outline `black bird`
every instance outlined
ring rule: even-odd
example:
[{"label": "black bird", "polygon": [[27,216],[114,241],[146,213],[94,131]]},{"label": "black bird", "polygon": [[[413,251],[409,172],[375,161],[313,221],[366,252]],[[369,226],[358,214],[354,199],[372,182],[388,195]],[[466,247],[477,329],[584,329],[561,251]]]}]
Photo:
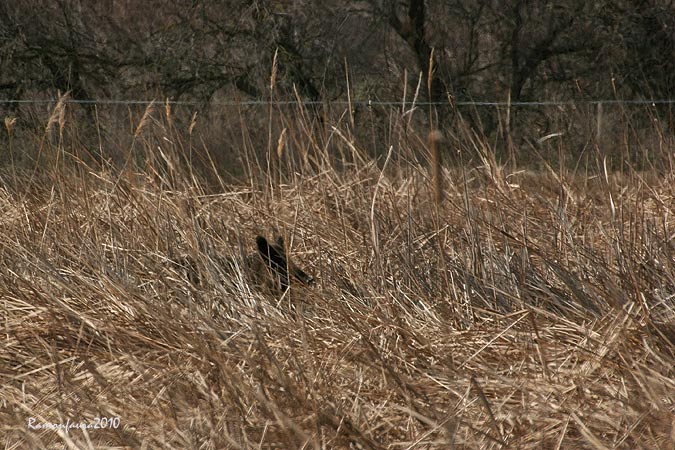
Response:
[{"label": "black bird", "polygon": [[280,235],[277,239],[277,244],[269,244],[267,240],[261,236],[256,236],[256,242],[259,252],[267,266],[278,275],[281,289],[285,290],[290,284],[289,274],[297,280],[306,285],[312,285],[314,282],[314,278],[306,273],[287,258],[284,242]]}]

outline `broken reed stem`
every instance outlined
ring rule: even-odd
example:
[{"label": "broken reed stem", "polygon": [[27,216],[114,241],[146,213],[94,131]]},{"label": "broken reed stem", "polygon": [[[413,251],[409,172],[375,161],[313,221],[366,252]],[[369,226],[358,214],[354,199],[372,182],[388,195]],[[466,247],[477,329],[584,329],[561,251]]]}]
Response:
[{"label": "broken reed stem", "polygon": [[271,183],[272,195],[278,189],[280,181],[279,173],[280,167],[279,154],[279,141],[277,144],[277,150],[275,153],[272,145],[273,125],[273,112],[275,95],[274,94],[278,69],[278,48],[277,48],[274,55],[272,65],[269,88],[270,96],[269,95],[268,116],[268,152],[267,171],[268,183]]},{"label": "broken reed stem", "polygon": [[437,209],[442,202],[443,198],[442,173],[442,156],[439,151],[438,144],[442,138],[441,131],[435,130],[429,134],[429,145],[431,154],[432,176],[432,184],[433,196]]}]

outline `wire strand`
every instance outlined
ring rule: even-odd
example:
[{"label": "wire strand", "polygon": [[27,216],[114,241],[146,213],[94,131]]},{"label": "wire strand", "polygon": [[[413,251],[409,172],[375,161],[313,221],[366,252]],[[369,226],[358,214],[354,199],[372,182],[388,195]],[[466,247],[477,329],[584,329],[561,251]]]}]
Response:
[{"label": "wire strand", "polygon": [[[136,105],[165,104],[181,106],[196,106],[203,105],[226,106],[267,106],[271,105],[284,106],[290,106],[300,104],[304,106],[321,105],[325,104],[339,106],[355,105],[360,106],[403,106],[400,101],[359,100],[350,102],[346,101],[274,101],[256,100],[207,102],[172,100],[165,101],[149,100],[95,99],[90,100],[67,99],[64,103],[88,105]],[[489,101],[459,101],[452,103],[456,106],[486,106],[505,107],[509,106],[518,107],[543,106],[600,105],[618,105],[622,104],[633,105],[675,104],[675,99],[612,100],[548,101],[525,101],[511,102]],[[33,100],[17,99],[0,100],[0,104],[52,104],[57,103],[58,99],[37,99]],[[450,102],[406,102],[404,106],[418,107],[435,106],[451,106]]]}]

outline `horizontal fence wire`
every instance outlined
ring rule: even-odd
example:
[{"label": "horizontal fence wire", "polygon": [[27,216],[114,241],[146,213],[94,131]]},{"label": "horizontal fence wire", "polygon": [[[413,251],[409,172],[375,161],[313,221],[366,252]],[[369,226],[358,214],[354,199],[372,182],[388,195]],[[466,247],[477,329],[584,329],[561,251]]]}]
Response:
[{"label": "horizontal fence wire", "polygon": [[[205,102],[195,101],[167,100],[142,100],[100,99],[84,100],[76,99],[65,99],[64,103],[87,105],[138,105],[165,104],[183,106],[267,106],[271,105],[286,106],[298,105],[309,106],[323,105],[346,106],[350,105],[363,107],[380,106],[407,106],[412,107],[443,106],[510,107],[564,106],[581,105],[650,105],[675,104],[675,99],[613,100],[579,100],[557,101],[520,101],[514,102],[492,101],[457,101],[452,103],[446,102],[413,102],[366,100],[350,101],[274,101],[258,100],[224,101]],[[58,103],[59,99],[0,99],[0,104],[16,105],[27,104],[41,105]]]}]

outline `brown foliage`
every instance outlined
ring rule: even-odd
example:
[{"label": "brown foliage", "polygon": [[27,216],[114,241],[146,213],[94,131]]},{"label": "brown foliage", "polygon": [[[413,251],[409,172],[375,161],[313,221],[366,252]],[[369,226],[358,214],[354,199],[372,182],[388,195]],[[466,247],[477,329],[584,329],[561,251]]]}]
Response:
[{"label": "brown foliage", "polygon": [[[154,111],[146,112],[131,141],[134,153],[121,169],[110,166],[91,167],[75,156],[85,151],[63,141],[45,139],[42,152],[53,163],[32,172],[0,173],[0,293],[3,337],[0,354],[0,435],[7,447],[260,448],[672,448],[675,394],[675,267],[673,256],[675,173],[665,165],[650,172],[602,170],[589,174],[546,166],[541,172],[512,172],[496,163],[490,141],[473,141],[483,160],[457,169],[440,168],[446,197],[435,207],[425,165],[405,157],[402,141],[383,169],[363,154],[344,128],[335,137],[348,164],[337,169],[325,148],[292,165],[281,165],[279,183],[270,183],[266,166],[250,159],[245,183],[224,183],[208,191],[184,158],[189,144]],[[239,266],[224,267],[217,261],[254,252],[253,237],[274,232],[286,236],[283,251],[316,277],[315,287],[292,285],[290,290],[264,290],[251,283]],[[173,261],[186,254],[202,269],[200,283],[193,283]],[[35,425],[95,424],[100,417],[116,420],[101,429],[50,429]],[[53,126],[68,130],[68,116],[56,111]],[[286,118],[291,135],[304,126]],[[316,136],[309,136],[312,145],[329,145]]]}]

